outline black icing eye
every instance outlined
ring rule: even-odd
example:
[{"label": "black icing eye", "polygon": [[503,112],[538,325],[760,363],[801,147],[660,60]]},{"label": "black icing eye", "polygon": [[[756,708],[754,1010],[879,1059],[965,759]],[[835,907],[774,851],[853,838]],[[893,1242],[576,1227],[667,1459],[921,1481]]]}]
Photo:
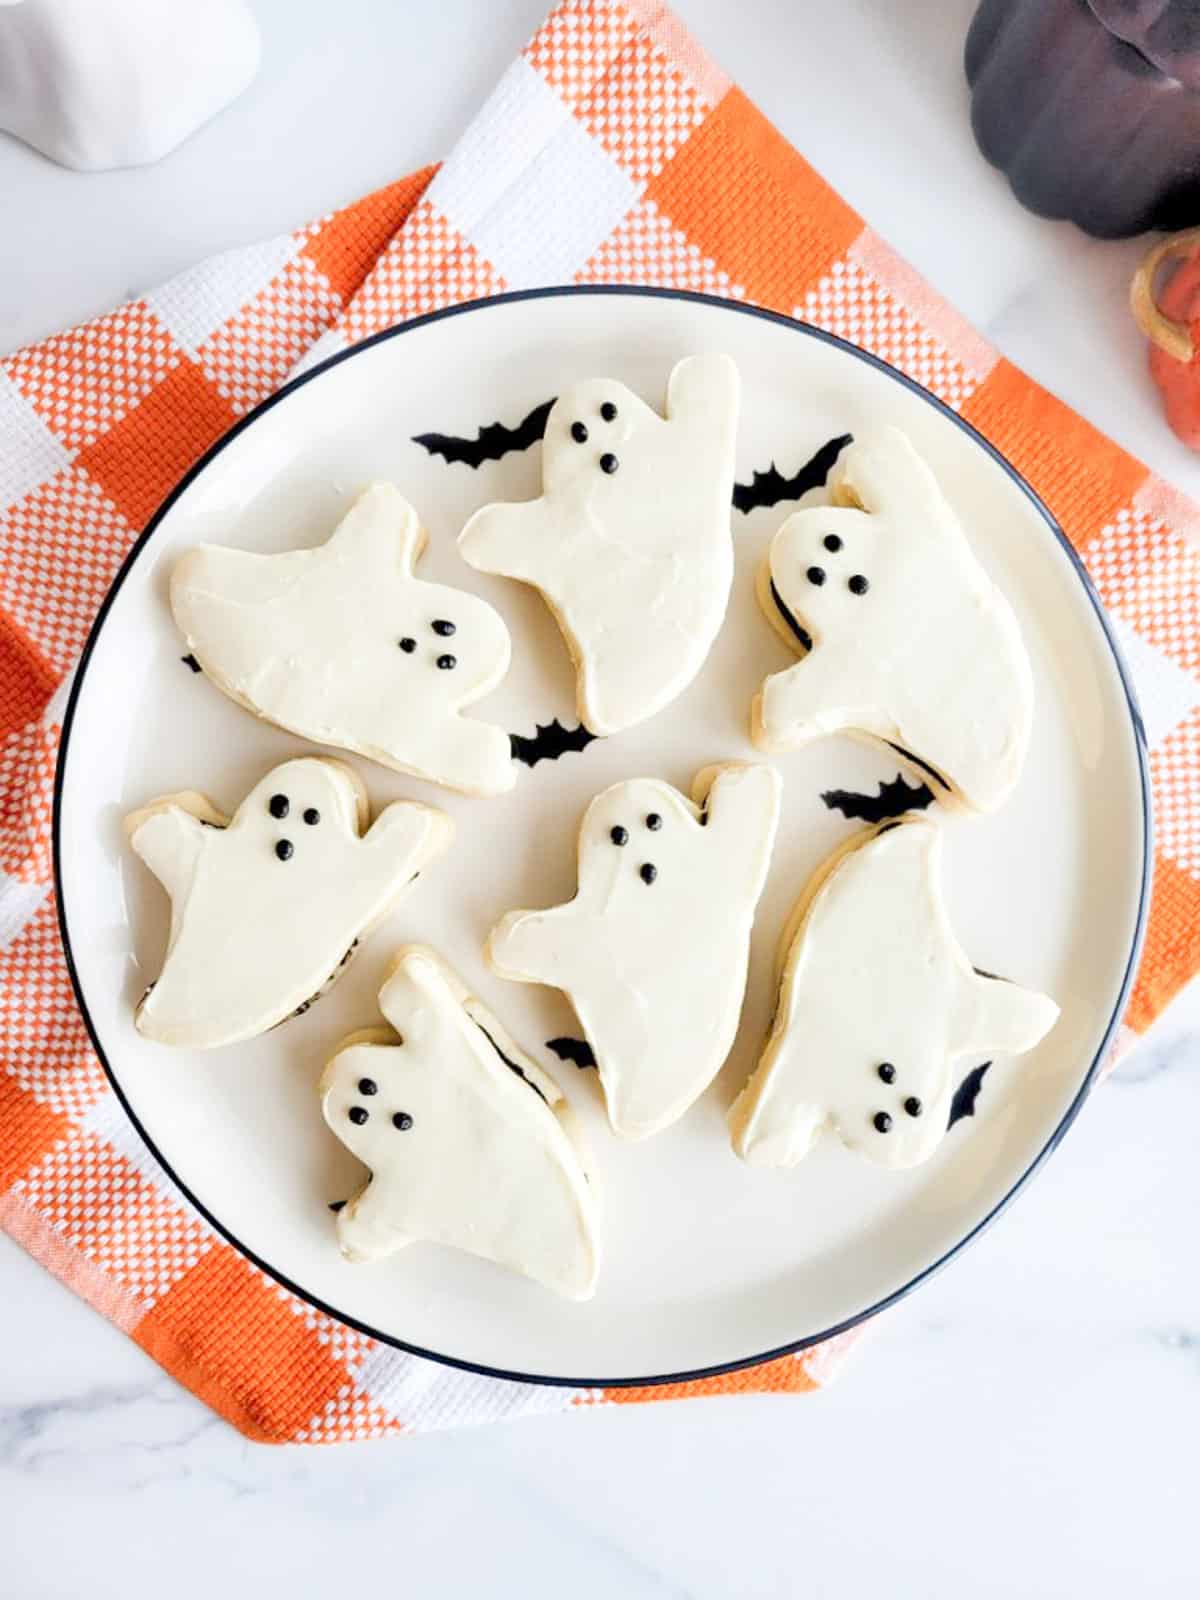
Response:
[{"label": "black icing eye", "polygon": [[806,575],[809,582],[815,586],[822,586],[826,580],[826,574],[823,568],[816,566],[810,566],[807,570]]},{"label": "black icing eye", "polygon": [[863,575],[856,574],[850,577],[847,586],[852,593],[860,596],[866,593],[870,589],[869,580]]},{"label": "black icing eye", "polygon": [[892,1123],[892,1118],[887,1112],[881,1111],[875,1114],[872,1120],[876,1130],[881,1133],[886,1133],[891,1129]]},{"label": "black icing eye", "polygon": [[646,816],[645,821],[646,827],[651,831],[657,831],[661,829],[663,822],[661,815],[652,812]]},{"label": "black icing eye", "polygon": [[286,861],[292,858],[294,851],[294,847],[291,841],[284,839],[280,839],[275,846],[275,852],[278,858],[282,861]]},{"label": "black icing eye", "polygon": [[320,813],[316,808],[310,807],[305,809],[303,816],[304,823],[310,826],[316,826],[320,821]]},{"label": "black icing eye", "polygon": [[437,658],[436,664],[439,669],[444,670],[453,670],[457,665],[457,658],[451,654],[443,654]]},{"label": "black icing eye", "polygon": [[642,881],[648,885],[654,884],[658,874],[657,867],[652,863],[645,863],[640,867],[639,872]]},{"label": "black icing eye", "polygon": [[413,1125],[413,1119],[411,1115],[405,1112],[398,1112],[393,1115],[392,1120],[394,1127],[401,1131],[409,1131]]},{"label": "black icing eye", "polygon": [[843,543],[841,537],[835,534],[829,534],[824,537],[823,542],[824,548],[831,553],[835,553],[841,550]]},{"label": "black icing eye", "polygon": [[282,794],[275,794],[270,799],[268,805],[269,812],[272,817],[280,820],[286,818],[289,812],[289,801],[287,796]]},{"label": "black icing eye", "polygon": [[413,653],[417,647],[417,642],[414,638],[405,636],[398,641],[399,647],[404,653],[409,654]]},{"label": "black icing eye", "polygon": [[918,1097],[914,1096],[909,1096],[904,1103],[904,1109],[907,1114],[912,1117],[919,1117],[922,1113],[923,1108],[922,1103]]},{"label": "black icing eye", "polygon": [[375,1081],[365,1077],[358,1082],[358,1090],[361,1095],[368,1097],[375,1095],[378,1091],[378,1087]]},{"label": "black icing eye", "polygon": [[608,475],[612,475],[618,470],[619,462],[615,454],[610,452],[606,452],[599,457],[599,465],[602,471]]},{"label": "black icing eye", "polygon": [[431,625],[434,633],[442,637],[450,637],[454,635],[456,631],[456,626],[452,621],[444,619],[438,619],[433,621]]},{"label": "black icing eye", "polygon": [[348,1112],[349,1120],[354,1124],[360,1126],[366,1123],[369,1117],[369,1113],[364,1107],[358,1106],[352,1106]]},{"label": "black icing eye", "polygon": [[616,825],[610,831],[610,838],[613,844],[617,846],[623,846],[627,844],[629,836],[627,829],[620,825]]},{"label": "black icing eye", "polygon": [[617,413],[617,408],[615,404],[610,401],[605,401],[600,408],[600,416],[604,421],[609,422],[615,420]]},{"label": "black icing eye", "polygon": [[891,1084],[895,1081],[896,1073],[896,1068],[891,1062],[884,1062],[879,1065],[878,1070],[878,1075],[883,1082],[887,1084]]},{"label": "black icing eye", "polygon": [[581,444],[587,442],[588,438],[588,431],[585,425],[580,421],[575,421],[572,425],[570,430],[572,439],[576,442]]}]

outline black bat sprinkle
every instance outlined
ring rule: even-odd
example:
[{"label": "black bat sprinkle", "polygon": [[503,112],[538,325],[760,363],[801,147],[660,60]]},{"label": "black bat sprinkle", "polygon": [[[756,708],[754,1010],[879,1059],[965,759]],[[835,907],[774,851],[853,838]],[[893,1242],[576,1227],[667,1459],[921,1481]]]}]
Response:
[{"label": "black bat sprinkle", "polygon": [[414,436],[413,442],[420,444],[430,455],[440,456],[448,463],[463,463],[476,470],[483,462],[497,460],[510,453],[524,451],[543,438],[547,418],[554,403],[553,398],[536,407],[514,428],[498,421],[481,427],[473,439],[433,432]]},{"label": "black bat sprinkle", "polygon": [[184,664],[188,666],[192,672],[198,674],[202,672],[202,668],[195,656],[189,653],[180,658]]},{"label": "black bat sprinkle", "polygon": [[592,1068],[596,1067],[596,1060],[591,1046],[587,1041],[567,1036],[546,1040],[547,1048],[562,1060],[570,1062],[580,1069]]},{"label": "black bat sprinkle", "polygon": [[580,724],[570,728],[565,727],[557,718],[545,725],[537,724],[535,736],[510,734],[512,757],[531,767],[543,760],[555,760],[567,753],[580,752],[597,737]]},{"label": "black bat sprinkle", "polygon": [[899,773],[894,780],[880,782],[876,796],[841,788],[823,792],[820,797],[827,808],[839,811],[848,819],[865,821],[874,824],[899,816],[908,811],[924,809],[933,803],[935,796],[926,783],[909,786]]},{"label": "black bat sprinkle", "polygon": [[345,1199],[328,1203],[328,1209],[334,1213],[340,1212],[348,1202]]},{"label": "black bat sprinkle", "polygon": [[901,745],[889,740],[884,742],[900,756],[914,767],[927,774],[938,789],[949,789],[950,786],[939,772],[912,752]]},{"label": "black bat sprinkle", "polygon": [[731,502],[737,511],[745,513],[759,507],[768,508],[787,500],[797,500],[810,490],[824,485],[842,450],[852,442],[852,435],[847,434],[828,440],[792,477],[783,477],[773,462],[767,472],[754,471],[751,483],[735,483]]},{"label": "black bat sprinkle", "polygon": [[974,1116],[976,1103],[984,1078],[992,1063],[988,1061],[971,1070],[956,1089],[952,1099],[948,1123],[948,1128],[964,1117]]}]

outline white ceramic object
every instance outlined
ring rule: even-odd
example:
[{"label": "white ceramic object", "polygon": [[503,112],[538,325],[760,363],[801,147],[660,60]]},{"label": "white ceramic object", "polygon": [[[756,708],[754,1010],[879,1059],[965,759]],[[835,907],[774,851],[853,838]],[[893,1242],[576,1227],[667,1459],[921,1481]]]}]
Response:
[{"label": "white ceramic object", "polygon": [[0,130],[10,132],[62,165],[87,172],[139,165],[160,159],[245,90],[257,72],[260,53],[259,30],[245,0],[0,0]]},{"label": "white ceramic object", "polygon": [[[795,324],[728,303],[608,290],[522,296],[413,323],[318,370],[251,418],[201,468],[146,535],[107,607],[77,679],[65,746],[56,833],[62,909],[81,994],[98,1046],[144,1136],[216,1225],[303,1295],[389,1340],[496,1371],[556,1380],[632,1381],[717,1368],[815,1339],[902,1293],[974,1235],[1062,1133],[1120,1014],[1146,893],[1148,820],[1137,726],[1109,637],[1076,563],[1020,481],[956,418],[882,366]],[[479,505],[539,493],[539,447],[473,468],[429,454],[412,437],[433,431],[471,438],[497,418],[511,424],[582,376],[610,372],[654,406],[676,361],[709,349],[731,353],[743,379],[736,479],[776,464],[790,474],[832,436],[892,423],[905,431],[936,473],[980,560],[1013,604],[1029,649],[1037,696],[1027,761],[1010,801],[991,816],[943,816],[946,908],[972,962],[1056,997],[1062,1018],[1033,1053],[992,1067],[975,1107],[920,1168],[884,1172],[830,1139],[793,1172],[752,1169],[730,1152],[725,1115],[759,1055],[775,999],[774,958],[782,927],[809,872],[857,827],[821,800],[833,789],[872,791],[899,770],[889,753],[838,737],[773,759],[785,783],[779,833],[752,940],[745,1012],[728,1064],[682,1120],[643,1145],[616,1140],[608,1130],[595,1075],[556,1058],[544,1042],[579,1032],[557,991],[500,980],[482,956],[487,931],[511,906],[556,904],[573,891],[578,825],[589,799],[612,783],[650,774],[686,790],[696,770],[719,761],[755,761],[747,710],[764,677],[795,659],[757,607],[754,578],[770,539],[796,503],[734,514],[735,570],[727,619],[701,672],[669,710],[622,734],[521,771],[509,794],[473,800],[358,762],[375,807],[405,796],[444,808],[458,823],[455,848],[366,943],[337,986],[305,1015],[260,1038],[210,1054],[162,1049],[136,1033],[132,1012],[166,940],[165,901],[121,839],[120,816],[147,796],[201,783],[218,800],[235,798],[299,741],[259,722],[186,667],[166,596],[170,569],[182,550],[208,540],[268,552],[320,543],[366,482],[392,479],[423,512],[429,577],[479,593],[502,613],[514,642],[512,669],[488,702],[490,717],[523,736],[556,717],[574,722],[574,671],[553,617],[531,589],[466,567],[455,537]],[[345,1033],[377,1021],[379,987],[397,947],[431,943],[567,1094],[582,1121],[605,1203],[604,1264],[593,1301],[574,1305],[463,1254],[420,1244],[366,1268],[343,1261],[327,1206],[360,1188],[364,1170],[323,1125],[315,1095],[322,1068]]]}]

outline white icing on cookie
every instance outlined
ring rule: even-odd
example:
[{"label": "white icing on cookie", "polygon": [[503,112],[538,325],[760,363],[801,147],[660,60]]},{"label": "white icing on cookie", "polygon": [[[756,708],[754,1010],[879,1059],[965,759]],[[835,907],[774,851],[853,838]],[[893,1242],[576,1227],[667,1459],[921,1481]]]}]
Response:
[{"label": "white icing on cookie", "polygon": [[592,1296],[598,1267],[598,1206],[559,1086],[522,1053],[494,1018],[432,951],[411,946],[399,953],[380,994],[380,1007],[392,1030],[347,1039],[325,1069],[320,1087],[324,1117],[336,1136],[372,1171],[367,1185],[338,1212],[337,1231],[342,1252],[353,1261],[375,1260],[419,1238],[458,1247],[513,1269],[572,1299]]},{"label": "white icing on cookie", "polygon": [[986,813],[1002,805],[1021,774],[1030,732],[1033,697],[1031,670],[1013,611],[972,554],[965,535],[930,471],[901,432],[888,428],[845,449],[833,478],[833,505],[793,513],[776,533],[760,581],[760,599],[769,617],[791,640],[778,600],[811,637],[812,649],[796,665],[767,679],[752,711],[752,737],[765,750],[785,750],[842,730],[888,741],[935,770],[968,808]]},{"label": "white icing on cookie", "polygon": [[389,804],[361,838],[368,811],[365,790],[348,767],[326,758],[308,757],[285,762],[263,777],[229,820],[202,796],[190,793],[162,797],[125,818],[130,843],[170,895],[172,912],[167,952],[161,973],[142,999],[135,1018],[138,1031],[165,1044],[208,1049],[256,1036],[290,1016],[332,982],[356,942],[389,911],[406,883],[450,842],[453,825],[441,811],[408,801]]},{"label": "white icing on cookie", "polygon": [[764,883],[778,820],[780,781],[767,766],[730,765],[707,769],[696,776],[692,802],[666,783],[645,778],[619,783],[594,798],[584,816],[579,843],[579,889],[573,901],[544,911],[512,911],[493,929],[487,953],[494,968],[506,978],[555,986],[569,996],[595,1057],[612,1127],[621,1136],[635,1140],[653,1134],[682,1116],[719,1070],[734,1040],[745,987],[749,943],[755,907]]},{"label": "white icing on cookie", "polygon": [[958,1062],[978,1063],[999,1054],[1018,1054],[1033,1048],[1055,1023],[1059,1007],[1044,995],[975,972],[954,937],[940,893],[941,830],[927,820],[911,819],[859,835],[820,868],[797,906],[785,937],[780,996],[772,1030],[756,1071],[729,1112],[734,1148],[746,1161],[767,1166],[796,1166],[825,1129],[884,1167],[909,1167],[928,1159],[946,1133]]},{"label": "white icing on cookie", "polygon": [[485,506],[470,519],[459,539],[462,553],[471,566],[535,585],[554,612],[577,666],[577,706],[580,719],[595,735],[612,734],[641,722],[670,703],[697,674],[723,621],[733,570],[730,512],[739,388],[737,369],[727,356],[707,355],[687,358],[675,366],[668,384],[666,421],[621,383],[598,379],[579,383],[559,397],[547,420],[543,448],[543,496],[531,502]]},{"label": "white icing on cookie", "polygon": [[510,662],[510,639],[503,621],[490,605],[472,594],[414,577],[413,568],[426,542],[415,511],[394,486],[380,482],[364,491],[323,546],[271,556],[203,544],[178,560],[171,575],[171,606],[191,652],[223,692],[260,716],[305,738],[357,752],[388,767],[474,794],[496,794],[511,788],[516,780],[508,735],[498,727],[459,714],[501,682]]}]

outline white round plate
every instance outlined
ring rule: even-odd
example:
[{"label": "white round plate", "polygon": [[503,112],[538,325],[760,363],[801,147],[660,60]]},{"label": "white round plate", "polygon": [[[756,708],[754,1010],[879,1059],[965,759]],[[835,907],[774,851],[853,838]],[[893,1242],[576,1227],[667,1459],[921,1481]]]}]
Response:
[{"label": "white round plate", "polygon": [[[615,1385],[696,1376],[797,1348],[853,1323],[912,1287],[980,1230],[1059,1139],[1075,1112],[1122,1013],[1148,898],[1149,808],[1138,718],[1117,651],[1081,568],[1043,507],[982,439],[921,389],[845,343],[783,318],[699,296],[601,289],[534,292],[463,307],[400,327],[304,376],[233,429],[173,494],[124,565],[86,649],[64,728],[55,829],[62,926],[78,995],[102,1061],[143,1138],[181,1188],[227,1238],[297,1293],[379,1338],[458,1364],[537,1381]],[[641,1144],[622,1144],[607,1131],[594,1073],[555,1058],[544,1042],[579,1030],[558,992],[500,981],[482,962],[483,939],[504,910],[565,900],[574,892],[576,825],[589,797],[618,778],[654,774],[687,791],[694,771],[717,761],[757,758],[748,738],[748,706],[763,676],[794,659],[757,609],[753,578],[767,542],[795,502],[732,513],[738,567],[726,624],[699,679],[667,710],[633,731],[522,769],[514,792],[494,800],[466,799],[356,760],[376,806],[407,795],[444,807],[459,823],[454,849],[425,873],[320,1004],[264,1037],[210,1054],[166,1049],[136,1034],[133,1006],[161,963],[167,920],[166,896],[122,842],[121,815],[155,795],[196,787],[230,810],[268,767],[305,747],[238,708],[184,663],[165,595],[174,558],[202,539],[269,552],[323,541],[359,489],[377,477],[398,482],[431,534],[419,573],[484,594],[508,620],[515,662],[503,686],[474,710],[518,735],[574,714],[573,677],[557,627],[532,589],[474,573],[457,557],[455,535],[478,504],[540,492],[540,445],[472,467],[414,442],[427,433],[469,438],[498,419],[512,426],[574,379],[610,374],[660,408],[672,363],[704,349],[731,353],[743,376],[738,482],[775,465],[787,477],[833,437],[898,424],[935,469],[979,556],[1015,605],[1032,657],[1038,693],[1032,750],[1012,802],[989,818],[944,815],[949,910],[964,947],[977,966],[1050,992],[1062,1003],[1062,1019],[1035,1053],[991,1068],[974,1105],[926,1166],[900,1174],[880,1170],[829,1139],[796,1171],[753,1170],[731,1154],[723,1115],[753,1063],[772,1009],[771,965],[782,921],[813,867],[857,825],[821,798],[835,789],[872,793],[899,770],[889,752],[834,738],[776,760],[785,781],[784,817],[756,927],[747,999],[736,1047],[716,1082],[680,1124]],[[434,944],[563,1086],[583,1117],[605,1206],[604,1262],[595,1300],[575,1305],[470,1256],[420,1243],[371,1266],[340,1258],[328,1206],[360,1187],[365,1173],[322,1123],[315,1083],[340,1036],[377,1020],[376,987],[394,948],[413,939]]]}]

